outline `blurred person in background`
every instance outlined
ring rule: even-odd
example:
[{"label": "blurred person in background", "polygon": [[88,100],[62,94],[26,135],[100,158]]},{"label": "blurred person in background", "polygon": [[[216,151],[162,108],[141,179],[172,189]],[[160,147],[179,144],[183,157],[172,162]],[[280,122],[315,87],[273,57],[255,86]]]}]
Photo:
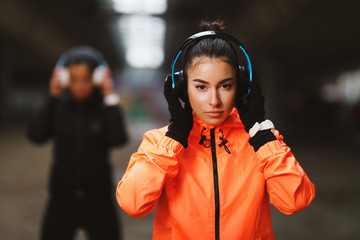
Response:
[{"label": "blurred person in background", "polygon": [[[237,49],[240,45],[229,35],[222,34],[223,22],[219,21],[209,22],[205,21],[200,25],[203,31],[188,38],[179,49],[172,65],[172,72],[167,78],[164,85],[164,93],[171,117],[169,126],[146,132],[137,153],[132,155],[126,171],[117,188],[117,199],[120,206],[125,212],[134,217],[141,217],[149,213],[156,207],[153,231],[153,239],[240,239],[244,240],[265,239],[270,240],[275,239],[272,227],[269,201],[285,214],[293,214],[307,207],[315,197],[315,188],[283,139],[270,120],[265,120],[264,100],[257,78],[251,79],[251,67],[249,59],[246,68],[239,65],[234,41]],[[174,73],[175,64],[181,52],[183,55],[182,72]]]},{"label": "blurred person in background", "polygon": [[91,240],[118,240],[121,236],[120,224],[114,204],[112,170],[109,158],[110,149],[124,144],[128,141],[123,114],[119,105],[119,97],[113,91],[113,81],[110,69],[99,51],[83,45],[69,50],[62,55],[53,72],[50,82],[49,95],[43,107],[30,123],[27,133],[28,138],[35,143],[44,143],[53,137],[54,143],[53,155],[54,159],[51,169],[49,188],[49,198],[42,225],[41,240],[66,240],[74,239],[77,228],[83,228]]}]

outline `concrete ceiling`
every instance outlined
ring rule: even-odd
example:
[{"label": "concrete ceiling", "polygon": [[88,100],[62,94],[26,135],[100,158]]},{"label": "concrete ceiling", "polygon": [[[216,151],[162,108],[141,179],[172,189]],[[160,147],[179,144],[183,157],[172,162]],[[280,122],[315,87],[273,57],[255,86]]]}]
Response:
[{"label": "concrete ceiling", "polygon": [[[260,0],[256,1],[242,0],[235,1],[227,0],[218,1],[212,0],[169,0],[167,12],[162,17],[167,21],[166,52],[166,60],[164,67],[168,66],[172,56],[178,45],[189,35],[197,31],[196,24],[204,17],[212,18],[220,16],[226,20],[229,31],[243,42],[252,55],[259,59],[266,58],[274,61],[288,71],[301,73],[304,69],[315,71],[338,68],[355,67],[359,62],[360,46],[359,22],[356,18],[360,5],[358,1],[331,1],[320,0],[314,1]],[[48,74],[60,54],[69,47],[80,44],[90,44],[102,51],[112,66],[122,68],[123,62],[120,44],[115,37],[112,26],[119,16],[111,8],[107,0],[55,0],[51,1],[43,0],[1,0],[0,5],[0,35],[2,67],[9,66],[8,59],[12,62],[14,80],[23,78],[23,73],[34,78]]]}]

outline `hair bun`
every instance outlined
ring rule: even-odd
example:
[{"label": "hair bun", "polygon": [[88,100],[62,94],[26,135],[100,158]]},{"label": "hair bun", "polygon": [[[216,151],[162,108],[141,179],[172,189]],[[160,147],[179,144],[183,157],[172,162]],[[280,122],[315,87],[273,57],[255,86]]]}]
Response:
[{"label": "hair bun", "polygon": [[225,29],[225,24],[223,20],[216,20],[212,21],[206,20],[202,20],[199,24],[199,30],[202,31],[220,31],[220,32]]}]

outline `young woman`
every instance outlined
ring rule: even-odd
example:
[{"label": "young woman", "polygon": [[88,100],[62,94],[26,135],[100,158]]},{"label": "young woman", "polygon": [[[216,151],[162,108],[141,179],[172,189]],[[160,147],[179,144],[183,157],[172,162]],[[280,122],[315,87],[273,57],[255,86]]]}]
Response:
[{"label": "young woman", "polygon": [[[74,238],[77,229],[84,228],[90,239],[109,239],[117,240],[121,237],[119,224],[113,199],[113,186],[111,173],[112,169],[109,160],[110,148],[125,144],[127,140],[127,135],[123,119],[123,115],[113,91],[111,74],[109,67],[98,83],[94,81],[96,68],[104,61],[97,57],[100,53],[90,47],[76,47],[66,52],[60,59],[64,62],[55,68],[50,81],[49,96],[45,105],[30,123],[27,134],[30,140],[36,143],[43,143],[52,138],[54,139],[54,161],[52,165],[49,185],[50,195],[43,223],[41,235],[41,240],[54,239],[69,240]],[[61,71],[67,69],[69,78],[65,79]]]},{"label": "young woman", "polygon": [[[142,217],[156,208],[153,232],[153,239],[274,239],[271,221],[269,202],[286,214],[291,214],[306,208],[314,198],[315,192],[314,186],[298,163],[278,132],[272,129],[271,122],[265,121],[264,101],[256,77],[250,84],[250,92],[244,101],[243,94],[248,92],[247,88],[243,89],[243,81],[249,81],[248,76],[240,73],[234,47],[225,39],[215,34],[195,40],[185,49],[184,62],[184,80],[176,83],[174,88],[171,75],[165,81],[164,94],[168,104],[171,118],[169,126],[147,132],[137,152],[132,155],[127,169],[117,188],[117,199],[121,208],[131,216]],[[204,23],[205,30],[221,31],[221,22]],[[185,107],[180,103],[179,98],[184,99]]]}]

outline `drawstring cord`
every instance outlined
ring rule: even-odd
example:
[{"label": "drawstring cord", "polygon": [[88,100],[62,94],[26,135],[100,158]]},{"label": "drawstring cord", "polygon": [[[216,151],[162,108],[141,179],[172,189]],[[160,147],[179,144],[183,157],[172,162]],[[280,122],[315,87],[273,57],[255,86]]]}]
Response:
[{"label": "drawstring cord", "polygon": [[[205,137],[207,136],[203,135],[203,133],[206,129],[204,126],[201,132],[201,138],[199,142],[199,144],[205,146],[203,147],[208,148],[212,145],[210,145],[210,140]],[[206,141],[209,141],[209,145],[207,147],[204,142]]]},{"label": "drawstring cord", "polygon": [[222,147],[223,145],[225,150],[228,154],[232,154],[231,153],[227,146],[226,145],[228,142],[228,140],[224,139],[224,134],[222,130],[220,129],[218,130],[221,132],[222,136],[220,137],[221,143],[217,146]]},{"label": "drawstring cord", "polygon": [[[211,146],[210,141],[210,139],[207,139],[205,135],[203,135],[203,133],[206,129],[204,126],[201,132],[201,137],[199,143],[199,144],[204,146],[205,148],[209,148]],[[224,139],[224,134],[222,130],[220,128],[219,130],[223,136],[220,137],[221,143],[217,146],[222,147],[223,145],[225,150],[228,154],[232,154],[226,145],[228,142],[228,140]],[[207,143],[209,144],[204,144]]]}]

